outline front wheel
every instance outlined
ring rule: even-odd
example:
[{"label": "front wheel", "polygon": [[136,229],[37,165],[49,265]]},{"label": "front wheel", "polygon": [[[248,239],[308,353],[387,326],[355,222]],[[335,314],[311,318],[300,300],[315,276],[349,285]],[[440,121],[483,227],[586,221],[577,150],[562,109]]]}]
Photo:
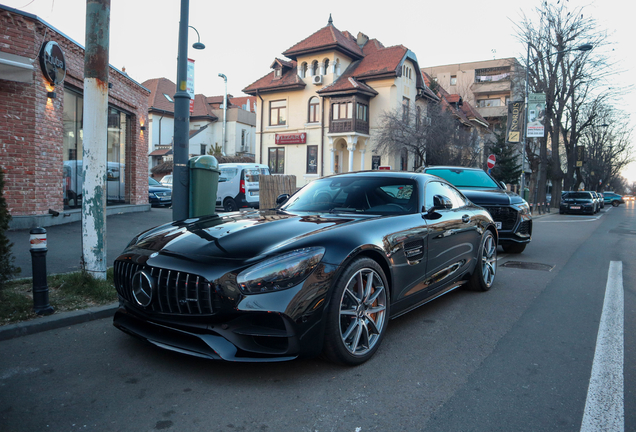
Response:
[{"label": "front wheel", "polygon": [[483,234],[480,245],[478,260],[472,275],[468,283],[468,288],[475,291],[488,291],[493,285],[495,278],[497,266],[497,243],[492,232],[488,230]]},{"label": "front wheel", "polygon": [[613,201],[612,203],[613,207],[617,207],[621,204],[617,201]]},{"label": "front wheel", "polygon": [[329,360],[336,363],[347,365],[358,365],[370,359],[377,350],[386,332],[390,307],[390,299],[386,278],[382,269],[378,263],[368,258],[361,258],[352,262],[341,275],[333,290],[327,316],[325,335],[324,355]]}]

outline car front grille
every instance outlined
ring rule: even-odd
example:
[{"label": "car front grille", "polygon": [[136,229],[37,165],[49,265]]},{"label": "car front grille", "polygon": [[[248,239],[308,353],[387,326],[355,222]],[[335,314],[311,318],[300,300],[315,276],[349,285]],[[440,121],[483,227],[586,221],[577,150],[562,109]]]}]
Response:
[{"label": "car front grille", "polygon": [[213,287],[206,279],[197,275],[188,273],[157,268],[124,261],[116,261],[114,267],[115,286],[119,295],[135,306],[140,307],[132,295],[133,277],[138,271],[144,270],[151,278],[153,282],[153,293],[151,303],[144,309],[148,311],[167,314],[190,315],[213,315],[218,306],[218,299]]},{"label": "car front grille", "polygon": [[154,194],[158,197],[171,197],[171,192],[167,191],[165,192],[155,192]]},{"label": "car front grille", "polygon": [[501,222],[502,225],[501,230],[512,230],[516,224],[517,218],[517,211],[509,207],[497,207],[483,206],[491,215],[494,221]]},{"label": "car front grille", "polygon": [[526,234],[526,235],[530,234],[531,221],[523,221],[520,225],[518,230],[516,231],[520,234]]}]

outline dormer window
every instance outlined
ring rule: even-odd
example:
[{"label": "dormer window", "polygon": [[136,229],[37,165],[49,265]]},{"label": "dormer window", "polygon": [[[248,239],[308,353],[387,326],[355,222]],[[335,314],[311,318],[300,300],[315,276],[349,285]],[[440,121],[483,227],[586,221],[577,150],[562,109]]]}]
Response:
[{"label": "dormer window", "polygon": [[275,77],[281,77],[282,75],[282,71],[280,67],[279,67],[275,69]]}]

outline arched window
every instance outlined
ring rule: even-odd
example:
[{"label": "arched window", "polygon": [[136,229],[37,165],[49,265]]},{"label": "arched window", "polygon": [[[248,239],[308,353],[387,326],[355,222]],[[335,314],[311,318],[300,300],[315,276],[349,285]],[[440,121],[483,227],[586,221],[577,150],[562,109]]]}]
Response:
[{"label": "arched window", "polygon": [[324,62],[324,75],[327,75],[329,70],[329,59],[325,59]]},{"label": "arched window", "polygon": [[307,77],[308,65],[305,61],[301,64],[300,71],[300,76],[301,78],[305,78]]},{"label": "arched window", "polygon": [[340,64],[339,59],[336,59],[335,63],[334,64],[334,74],[337,76],[341,75],[340,74]]},{"label": "arched window", "polygon": [[320,105],[318,97],[314,96],[314,97],[310,98],[309,102],[308,111],[308,122],[310,123],[314,123],[319,122],[319,105]]},{"label": "arched window", "polygon": [[317,59],[312,62],[311,73],[312,76],[318,75],[319,68]]}]

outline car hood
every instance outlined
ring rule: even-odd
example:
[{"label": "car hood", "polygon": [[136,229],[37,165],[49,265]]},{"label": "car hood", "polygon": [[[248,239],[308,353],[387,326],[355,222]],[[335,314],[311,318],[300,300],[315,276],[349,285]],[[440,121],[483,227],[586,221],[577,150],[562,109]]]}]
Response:
[{"label": "car hood", "polygon": [[153,193],[158,192],[171,192],[172,190],[171,188],[163,186],[149,185],[149,192]]},{"label": "car hood", "polygon": [[356,215],[297,215],[263,210],[230,214],[221,216],[217,215],[170,223],[152,229],[141,234],[133,240],[123,253],[132,252],[136,249],[190,257],[201,256],[213,258],[242,259],[262,256],[284,247],[306,247],[311,241],[309,236],[344,225],[351,224],[370,218]]},{"label": "car hood", "polygon": [[471,201],[476,204],[481,206],[486,205],[500,205],[521,204],[523,201],[521,197],[515,193],[501,189],[479,189],[463,188],[459,187],[460,191]]}]

